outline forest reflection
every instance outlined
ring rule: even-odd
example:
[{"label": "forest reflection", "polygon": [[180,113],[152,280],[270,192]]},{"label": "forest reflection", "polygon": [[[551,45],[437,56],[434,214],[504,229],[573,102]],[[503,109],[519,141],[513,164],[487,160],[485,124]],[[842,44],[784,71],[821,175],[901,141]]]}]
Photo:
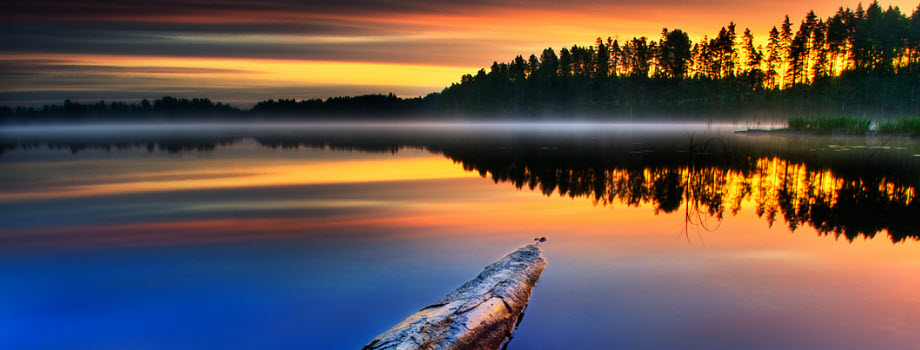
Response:
[{"label": "forest reflection", "polygon": [[919,239],[916,217],[920,210],[916,200],[916,188],[880,177],[848,179],[837,177],[830,170],[810,171],[806,165],[772,157],[753,160],[749,168],[738,170],[709,165],[695,165],[668,167],[604,169],[536,169],[509,164],[505,167],[481,167],[468,161],[461,161],[467,169],[477,171],[497,182],[510,183],[517,187],[538,190],[549,197],[555,193],[566,197],[591,199],[596,205],[653,206],[656,213],[683,214],[688,225],[697,225],[709,230],[725,216],[726,212],[736,215],[748,201],[756,206],[756,213],[772,226],[780,215],[790,230],[795,230],[802,225],[813,226],[819,233],[852,240],[860,236],[871,238],[881,231],[886,231],[894,243],[910,238]]},{"label": "forest reflection", "polygon": [[[556,195],[588,200],[599,206],[651,206],[657,215],[684,215],[686,224],[685,229],[715,230],[726,215],[736,215],[743,209],[752,210],[772,227],[780,220],[792,232],[806,224],[822,234],[852,241],[860,237],[871,238],[884,231],[893,242],[920,240],[920,227],[916,224],[920,209],[916,196],[916,161],[889,160],[870,152],[868,157],[857,154],[842,158],[804,152],[800,149],[777,149],[742,143],[728,144],[715,137],[703,142],[694,142],[693,138],[658,143],[649,140],[637,148],[628,140],[612,144],[592,144],[582,135],[577,139],[479,139],[442,137],[437,135],[405,137],[367,137],[363,135],[327,135],[253,137],[260,146],[278,149],[308,148],[381,153],[394,153],[406,148],[424,149],[444,156],[481,176],[522,189],[526,188],[549,196]],[[68,150],[75,153],[86,150],[140,150],[176,153],[210,151],[250,138],[220,137],[209,140],[142,140],[111,142],[97,141],[22,141],[3,144],[6,152],[44,147]]]}]

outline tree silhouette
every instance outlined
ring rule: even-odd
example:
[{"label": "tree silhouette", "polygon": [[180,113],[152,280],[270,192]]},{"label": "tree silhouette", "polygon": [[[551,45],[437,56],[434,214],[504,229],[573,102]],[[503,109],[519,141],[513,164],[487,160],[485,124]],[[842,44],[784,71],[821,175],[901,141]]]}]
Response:
[{"label": "tree silhouette", "polygon": [[490,67],[464,76],[440,92],[417,98],[401,98],[390,94],[332,97],[321,99],[261,101],[247,111],[204,98],[176,98],[168,96],[152,101],[144,100],[137,104],[99,101],[85,104],[68,100],[59,106],[3,108],[0,117],[5,121],[27,121],[47,119],[130,118],[205,116],[237,117],[280,115],[296,118],[375,116],[415,118],[462,114],[473,118],[495,115],[536,116],[611,116],[635,118],[646,116],[669,115],[691,118],[735,117],[745,113],[848,115],[870,118],[897,116],[920,117],[920,5],[908,17],[897,7],[882,8],[876,1],[866,7],[840,8],[831,17],[819,18],[813,10],[805,14],[794,33],[789,15],[767,33],[766,48],[755,47],[756,35],[746,28],[739,40],[734,21],[694,43],[682,29],[663,29],[658,41],[641,37],[619,40],[596,38],[594,45],[562,48],[557,55],[551,47],[527,57],[519,55],[509,62],[494,61]]},{"label": "tree silhouette", "polygon": [[665,27],[662,32],[662,38],[658,46],[659,76],[667,78],[684,78],[688,72],[688,67],[691,61],[691,42],[688,35],[682,31],[677,29],[669,32]]},{"label": "tree silhouette", "polygon": [[[705,36],[694,44],[682,30],[662,30],[661,39],[653,41],[638,37],[622,41],[597,38],[594,46],[583,47],[576,45],[563,52],[556,76],[541,76],[522,91],[526,105],[509,109],[537,115],[551,113],[628,116],[665,114],[694,116],[751,111],[764,111],[782,114],[849,114],[873,117],[898,115],[905,116],[920,116],[920,28],[920,7],[908,18],[896,6],[884,10],[875,2],[864,11],[861,5],[854,10],[841,8],[832,16],[822,20],[812,11],[807,12],[794,33],[790,16],[785,16],[780,26],[771,28],[765,48],[755,46],[756,36],[747,28],[738,41],[735,22],[723,27],[714,37]],[[463,89],[456,85],[442,91],[445,110],[453,112],[472,112],[486,110],[465,94],[476,94],[477,88]],[[487,85],[466,80],[459,84]]]}]

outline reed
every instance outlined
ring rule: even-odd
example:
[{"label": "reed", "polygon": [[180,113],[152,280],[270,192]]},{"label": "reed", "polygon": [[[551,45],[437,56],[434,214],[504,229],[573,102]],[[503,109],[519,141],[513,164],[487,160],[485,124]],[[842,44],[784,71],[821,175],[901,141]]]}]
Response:
[{"label": "reed", "polygon": [[794,116],[787,118],[788,130],[820,134],[831,134],[835,133],[844,134],[864,134],[870,132],[871,119],[868,119],[842,115],[832,115],[820,114],[822,115],[798,116]]}]

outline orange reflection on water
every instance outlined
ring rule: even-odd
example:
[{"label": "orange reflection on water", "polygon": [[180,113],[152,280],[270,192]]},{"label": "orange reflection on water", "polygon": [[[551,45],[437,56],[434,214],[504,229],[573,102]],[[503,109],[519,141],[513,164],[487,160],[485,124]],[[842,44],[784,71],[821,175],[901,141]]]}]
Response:
[{"label": "orange reflection on water", "polygon": [[[656,337],[661,324],[675,325],[675,313],[692,322],[681,326],[709,329],[715,336],[760,324],[768,335],[807,332],[799,337],[870,342],[881,338],[895,345],[916,343],[915,326],[920,304],[915,292],[920,288],[920,245],[913,241],[895,245],[884,239],[857,238],[851,241],[823,236],[814,227],[802,226],[794,232],[764,222],[757,208],[762,204],[777,213],[792,209],[795,214],[802,203],[845,202],[837,192],[856,185],[827,170],[810,171],[802,165],[774,158],[758,159],[750,172],[714,167],[588,171],[577,170],[525,171],[531,178],[519,182],[540,190],[519,189],[504,180],[497,184],[442,157],[401,150],[400,155],[362,155],[360,159],[271,159],[268,151],[246,159],[194,159],[178,168],[147,166],[153,172],[114,169],[115,163],[98,162],[105,177],[80,180],[78,187],[119,189],[135,193],[213,188],[273,186],[286,189],[263,196],[215,191],[176,201],[177,212],[164,217],[103,220],[75,225],[12,230],[0,236],[0,252],[22,249],[74,249],[78,247],[167,245],[285,239],[286,246],[323,246],[323,239],[339,241],[331,255],[358,256],[346,246],[373,243],[374,250],[391,248],[425,250],[432,259],[421,259],[402,266],[439,270],[455,260],[475,260],[484,264],[538,235],[550,238],[543,246],[548,265],[533,296],[531,322],[548,317],[556,328],[569,311],[602,327],[601,332],[617,327],[610,312],[621,313],[624,299],[638,309],[627,315],[653,314]],[[685,211],[688,207],[733,209],[713,232],[696,225],[685,231]],[[893,203],[912,204],[915,191],[888,180],[866,181],[860,188],[884,193]],[[363,186],[333,186],[324,193],[298,192],[291,185],[333,183],[348,180]],[[681,201],[673,206],[673,190]],[[185,183],[180,177],[195,173]],[[546,316],[547,310],[563,312]]]},{"label": "orange reflection on water", "polygon": [[[793,232],[807,224],[821,234],[843,235],[848,239],[875,236],[875,227],[889,228],[889,221],[868,228],[861,222],[851,223],[853,203],[840,203],[864,197],[883,202],[884,212],[869,214],[878,216],[911,211],[915,196],[915,188],[884,179],[854,181],[841,179],[829,170],[809,171],[805,165],[776,158],[760,158],[747,170],[710,165],[635,169],[523,169],[519,175],[499,176],[466,163],[459,164],[425,151],[406,149],[394,154],[360,154],[349,157],[330,157],[321,150],[305,150],[278,158],[274,152],[256,148],[256,156],[225,158],[219,150],[204,158],[125,160],[111,161],[95,159],[72,161],[75,171],[67,170],[68,163],[30,164],[44,172],[63,165],[65,176],[39,180],[42,186],[13,186],[0,196],[0,203],[136,194],[260,188],[283,188],[307,185],[344,184],[367,184],[363,189],[341,189],[314,198],[296,191],[276,197],[249,198],[249,194],[202,193],[174,199],[165,208],[169,215],[205,217],[199,220],[161,218],[159,224],[141,222],[125,226],[99,224],[43,228],[22,237],[67,236],[106,241],[114,238],[88,233],[116,231],[144,233],[124,235],[127,240],[143,241],[249,239],[298,236],[320,231],[359,227],[370,230],[392,228],[395,235],[414,235],[415,229],[430,232],[465,230],[470,234],[503,232],[518,235],[555,232],[592,236],[627,235],[639,240],[670,238],[683,239],[718,228],[727,216],[747,215],[745,230],[770,229],[779,214]],[[290,217],[319,210],[336,210],[322,217]],[[500,182],[512,182],[518,189],[478,178],[481,173]],[[911,232],[890,232],[895,242],[911,236]],[[11,178],[27,178],[11,164]],[[247,214],[227,221],[228,214]],[[264,217],[272,212],[284,218]]]},{"label": "orange reflection on water", "polygon": [[130,170],[114,174],[94,175],[89,181],[96,183],[69,185],[64,181],[50,187],[18,192],[14,190],[0,193],[0,202],[13,202],[33,200],[153,192],[198,190],[209,189],[344,183],[352,183],[470,177],[477,176],[437,156],[408,150],[407,156],[346,160],[332,160],[284,161],[252,159],[244,160],[201,160],[195,164],[188,164],[189,169],[146,169],[143,173]]},{"label": "orange reflection on water", "polygon": [[[716,227],[728,209],[734,215],[744,207],[755,206],[757,215],[764,218],[771,226],[779,213],[791,231],[806,223],[824,234],[843,235],[849,240],[859,236],[873,237],[878,232],[887,231],[893,241],[900,241],[908,237],[916,238],[918,234],[912,213],[916,211],[915,188],[902,180],[871,176],[859,177],[841,177],[828,170],[809,170],[806,165],[777,158],[761,158],[747,163],[718,164],[708,161],[693,162],[689,165],[648,168],[621,168],[598,170],[594,168],[525,169],[494,167],[485,172],[486,176],[502,182],[509,182],[520,188],[527,186],[548,196],[556,193],[573,198],[588,198],[596,204],[607,206],[615,204],[633,206],[652,204],[655,212],[668,213],[683,212],[688,225],[700,225],[709,228]],[[464,166],[477,171],[477,166],[471,163]],[[867,215],[871,220],[862,220]]]}]

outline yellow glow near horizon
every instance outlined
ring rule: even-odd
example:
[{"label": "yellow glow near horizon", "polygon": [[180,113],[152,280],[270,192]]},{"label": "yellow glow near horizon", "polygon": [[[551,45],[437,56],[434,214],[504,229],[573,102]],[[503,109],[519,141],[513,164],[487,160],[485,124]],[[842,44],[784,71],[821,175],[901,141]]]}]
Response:
[{"label": "yellow glow near horizon", "polygon": [[[127,68],[164,68],[201,69],[201,72],[164,73],[148,72],[126,72],[108,73],[101,71],[95,74],[144,77],[149,76],[169,76],[171,83],[164,83],[168,86],[183,86],[191,80],[198,87],[225,87],[262,86],[273,87],[319,85],[362,85],[369,84],[389,86],[422,86],[445,87],[473,69],[469,67],[461,67],[360,62],[233,58],[157,57],[135,56],[79,55],[55,55],[36,56],[4,55],[3,59],[32,59],[61,60],[67,62],[60,65],[80,66],[91,71],[93,66]],[[6,86],[1,91],[29,91],[27,86]]]},{"label": "yellow glow near horizon", "polygon": [[[75,12],[34,10],[8,14],[9,19],[58,24],[64,20],[77,29],[84,23],[147,23],[157,30],[138,32],[121,28],[111,29],[111,34],[131,33],[130,40],[100,32],[99,38],[73,37],[87,42],[74,51],[50,52],[71,39],[63,32],[59,42],[44,42],[40,51],[29,48],[27,36],[17,40],[24,42],[0,55],[0,64],[11,59],[14,73],[4,76],[0,91],[12,93],[5,104],[57,102],[67,98],[78,101],[124,100],[126,95],[154,98],[169,94],[184,97],[206,97],[218,101],[248,104],[271,98],[323,98],[331,96],[394,92],[404,98],[434,93],[495,62],[509,62],[517,55],[539,57],[543,49],[593,45],[596,37],[626,40],[636,36],[658,41],[662,28],[684,30],[695,43],[716,36],[720,28],[734,21],[739,38],[747,27],[753,32],[755,45],[765,45],[770,28],[781,25],[785,15],[789,15],[794,31],[810,9],[822,20],[834,14],[839,6],[855,8],[859,0],[781,0],[772,2],[671,2],[665,3],[576,1],[543,6],[524,3],[459,3],[416,6],[371,6],[365,11],[346,6],[315,9],[298,7],[210,8],[198,11],[111,11],[86,12],[74,5]],[[910,15],[918,3],[897,0],[880,3],[882,7],[897,6],[904,15]],[[205,31],[182,29],[216,24],[231,30]],[[246,29],[248,23],[261,27],[280,26],[278,31]],[[158,70],[112,70],[111,68],[165,68]],[[842,69],[837,58],[831,73],[837,73]],[[220,57],[226,55],[264,57],[258,58]],[[67,69],[66,65],[81,65],[78,70]],[[786,68],[779,67],[781,78]]]}]

